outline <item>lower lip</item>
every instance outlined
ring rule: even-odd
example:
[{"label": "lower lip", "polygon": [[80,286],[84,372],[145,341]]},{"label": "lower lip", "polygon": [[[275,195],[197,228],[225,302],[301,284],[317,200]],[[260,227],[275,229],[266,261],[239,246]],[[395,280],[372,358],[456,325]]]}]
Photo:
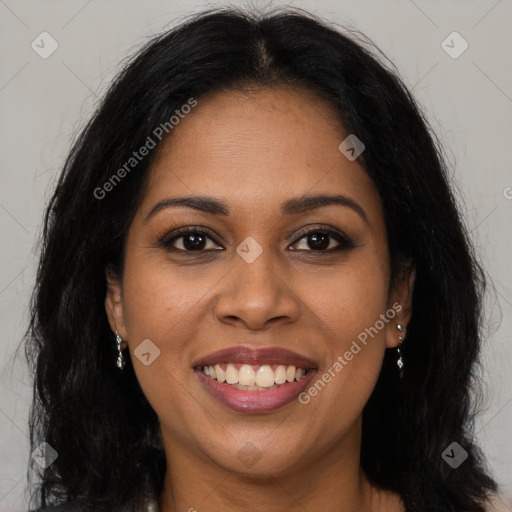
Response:
[{"label": "lower lip", "polygon": [[305,390],[316,373],[316,370],[309,370],[307,375],[299,381],[295,381],[280,385],[274,389],[266,391],[249,391],[241,390],[220,382],[206,375],[198,368],[196,372],[202,382],[213,397],[229,408],[238,412],[255,413],[260,413],[273,411],[287,405],[295,400],[299,394]]}]

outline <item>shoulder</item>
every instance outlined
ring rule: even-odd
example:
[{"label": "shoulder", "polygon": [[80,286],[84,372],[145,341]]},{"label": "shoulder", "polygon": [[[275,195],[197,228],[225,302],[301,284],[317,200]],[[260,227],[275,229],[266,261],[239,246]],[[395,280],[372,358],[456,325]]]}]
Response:
[{"label": "shoulder", "polygon": [[[50,505],[33,510],[29,510],[28,512],[97,512],[98,510],[96,506],[87,503],[74,501],[72,502],[66,502],[61,504],[55,505]],[[146,503],[144,510],[148,512],[158,512],[158,504],[156,500],[151,500]]]},{"label": "shoulder", "polygon": [[69,502],[56,505],[51,505],[28,511],[29,512],[93,512],[92,508],[76,502]]},{"label": "shoulder", "polygon": [[486,507],[486,512],[512,512],[512,498],[502,495],[494,496],[490,498]]},{"label": "shoulder", "polygon": [[[98,512],[98,507],[90,503],[86,503],[82,501],[70,501],[65,503],[50,505],[27,511],[30,512]],[[158,512],[159,509],[157,500],[148,500],[144,506],[144,511],[149,512]]]}]

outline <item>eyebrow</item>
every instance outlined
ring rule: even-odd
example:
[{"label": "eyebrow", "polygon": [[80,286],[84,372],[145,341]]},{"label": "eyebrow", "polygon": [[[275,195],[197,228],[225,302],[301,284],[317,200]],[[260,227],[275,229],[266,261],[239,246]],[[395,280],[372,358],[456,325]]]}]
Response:
[{"label": "eyebrow", "polygon": [[[341,195],[307,195],[286,200],[281,206],[282,214],[286,216],[294,215],[330,205],[339,205],[350,208],[354,211],[369,225],[369,222],[364,210],[357,202],[349,197]],[[189,196],[185,197],[166,198],[156,203],[143,221],[146,222],[158,212],[171,207],[186,207],[216,215],[229,216],[229,209],[226,204],[214,198],[206,196]]]}]

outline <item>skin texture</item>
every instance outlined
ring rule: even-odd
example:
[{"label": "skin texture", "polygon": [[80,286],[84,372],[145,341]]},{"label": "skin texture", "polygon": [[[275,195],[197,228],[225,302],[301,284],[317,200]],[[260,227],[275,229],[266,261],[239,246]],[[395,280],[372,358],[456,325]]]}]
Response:
[{"label": "skin texture", "polygon": [[[201,511],[278,511],[294,509],[312,511],[404,511],[400,498],[371,487],[360,468],[361,413],[376,383],[386,349],[399,345],[397,323],[408,326],[414,272],[391,286],[389,257],[381,200],[372,182],[357,160],[350,162],[337,148],[348,133],[339,124],[332,106],[310,92],[280,86],[272,89],[225,91],[199,98],[197,107],[179,123],[160,147],[140,206],[129,229],[125,250],[125,265],[122,277],[109,276],[106,306],[111,326],[126,340],[141,387],[159,417],[168,466],[160,507],[162,512],[194,509]],[[234,345],[288,348],[315,361],[321,376],[364,330],[376,322],[396,302],[403,308],[306,406],[295,401],[276,411],[256,414],[236,413],[215,400],[205,389],[193,369],[195,359]],[[349,206],[331,205],[283,217],[280,204],[296,196],[337,193],[353,198],[364,210],[368,223]],[[198,226],[210,228],[217,240],[208,240],[204,252],[173,252],[158,241],[177,227]],[[146,219],[156,202],[168,197],[207,195],[227,203],[230,215],[204,213],[184,206],[163,209]],[[314,252],[303,229],[321,231],[327,225],[342,231],[356,246],[335,252]],[[254,262],[248,263],[236,253],[236,247],[250,235],[264,250]],[[132,353],[144,339],[151,339],[161,354],[147,367]],[[250,467],[237,453],[250,449],[261,458]],[[183,250],[183,237],[173,244]],[[329,248],[340,245],[331,237]]]}]

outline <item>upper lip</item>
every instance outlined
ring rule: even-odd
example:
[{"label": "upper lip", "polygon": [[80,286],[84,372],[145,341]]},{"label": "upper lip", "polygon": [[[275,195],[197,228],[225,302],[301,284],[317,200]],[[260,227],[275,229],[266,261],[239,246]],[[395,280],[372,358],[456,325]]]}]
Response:
[{"label": "upper lip", "polygon": [[308,358],[290,350],[276,347],[254,348],[244,345],[240,345],[217,351],[199,358],[193,365],[195,367],[212,365],[224,363],[234,363],[258,365],[293,365],[298,368],[302,368],[306,369],[317,368],[316,363]]}]

